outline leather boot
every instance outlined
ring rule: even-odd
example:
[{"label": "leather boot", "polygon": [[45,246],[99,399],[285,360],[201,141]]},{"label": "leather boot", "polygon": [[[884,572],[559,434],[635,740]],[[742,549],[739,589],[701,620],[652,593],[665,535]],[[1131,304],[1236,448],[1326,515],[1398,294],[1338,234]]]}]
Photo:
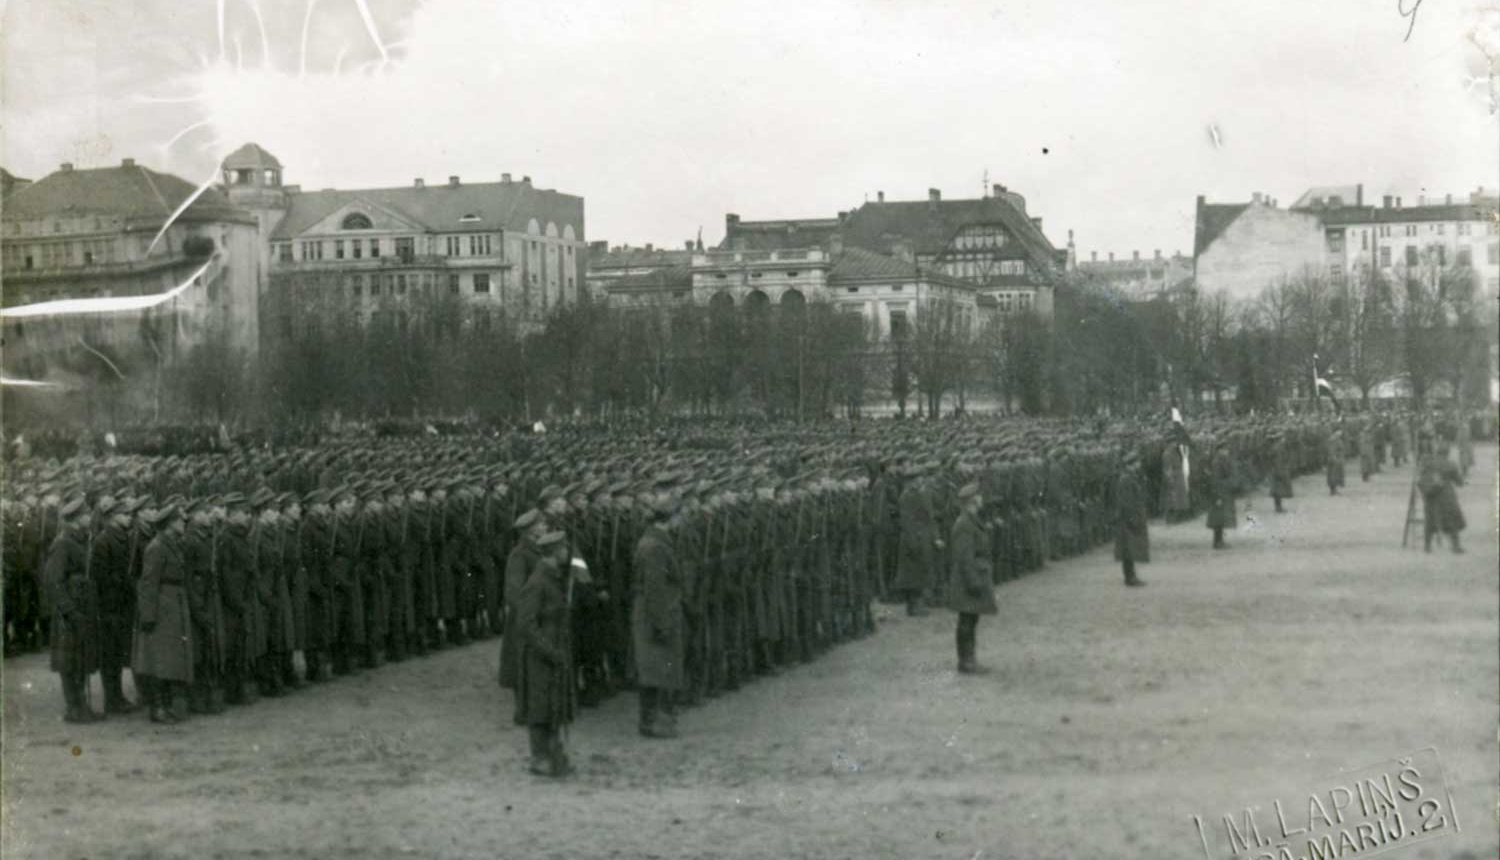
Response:
[{"label": "leather boot", "polygon": [[532,774],[540,776],[552,776],[551,745],[550,733],[547,725],[528,725],[529,752],[530,752],[529,770]]},{"label": "leather boot", "polygon": [[566,752],[563,742],[560,729],[553,725],[549,729],[550,751],[550,761],[552,776],[556,778],[564,778],[572,774],[574,769]]},{"label": "leather boot", "polygon": [[151,685],[152,689],[146,694],[146,700],[150,703],[149,718],[152,723],[175,724],[179,721],[172,707],[172,692],[171,685],[167,682],[160,682]]}]

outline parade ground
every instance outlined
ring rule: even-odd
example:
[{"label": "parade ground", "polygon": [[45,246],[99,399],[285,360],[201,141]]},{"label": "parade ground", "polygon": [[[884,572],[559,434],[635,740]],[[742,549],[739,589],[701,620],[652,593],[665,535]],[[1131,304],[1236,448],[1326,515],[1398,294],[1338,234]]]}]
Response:
[{"label": "parade ground", "polygon": [[1202,520],[1151,528],[1152,562],[1140,569],[1148,587],[1127,590],[1107,547],[999,587],[999,612],[979,624],[979,659],[991,673],[963,677],[954,671],[953,616],[940,610],[916,619],[883,605],[878,633],[683,713],[676,742],[637,736],[635,697],[625,693],[583,713],[567,738],[578,774],[558,783],[527,774],[525,731],[511,725],[511,697],[496,686],[497,639],[168,727],[150,724],[144,713],[84,727],[63,724],[58,680],[38,653],[4,663],[4,853],[5,858],[692,857],[1202,858],[1205,851],[1192,817],[1212,822],[1246,806],[1305,796],[1341,772],[1436,748],[1461,831],[1389,852],[1391,858],[1493,858],[1497,854],[1500,597],[1496,536],[1496,449],[1482,445],[1462,499],[1467,555],[1399,546],[1412,473],[1390,469],[1363,484],[1352,460],[1347,491],[1331,499],[1320,475],[1303,476],[1281,516],[1262,493],[1242,500],[1229,551],[1213,551]]}]

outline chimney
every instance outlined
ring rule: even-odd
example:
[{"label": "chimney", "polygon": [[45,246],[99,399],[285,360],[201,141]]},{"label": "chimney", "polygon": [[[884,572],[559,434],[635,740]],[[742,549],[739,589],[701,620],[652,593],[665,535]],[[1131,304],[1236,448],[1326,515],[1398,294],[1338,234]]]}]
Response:
[{"label": "chimney", "polygon": [[1453,199],[1451,194],[1447,194],[1445,197],[1445,205],[1452,205],[1452,201]]},{"label": "chimney", "polygon": [[508,184],[512,182],[512,175],[508,172],[503,172],[501,178],[502,183]]},{"label": "chimney", "polygon": [[935,188],[929,188],[928,195],[929,203],[934,205],[941,201],[941,193],[939,189]]},{"label": "chimney", "polygon": [[425,187],[425,182],[423,178],[419,177],[414,179],[414,188],[421,189]]},{"label": "chimney", "polygon": [[645,251],[649,252],[653,252],[654,248],[653,243],[646,243],[645,247]]},{"label": "chimney", "polygon": [[1260,192],[1253,192],[1252,197],[1252,204],[1262,204],[1262,196]]},{"label": "chimney", "polygon": [[125,168],[135,167],[136,163],[134,158],[127,157],[122,159],[121,166]]},{"label": "chimney", "polygon": [[1108,261],[1112,263],[1115,258],[1114,252],[1108,252]]},{"label": "chimney", "polygon": [[449,187],[458,187],[460,184],[460,177],[457,175],[450,175],[448,178],[448,183]]},{"label": "chimney", "polygon": [[884,203],[885,199],[883,190],[879,190],[881,191],[877,191],[877,203]]},{"label": "chimney", "polygon": [[684,250],[691,252],[694,250],[694,240],[690,239],[685,241],[684,246]]},{"label": "chimney", "polygon": [[1363,184],[1361,183],[1356,185],[1356,189],[1355,206],[1363,206]]},{"label": "chimney", "polygon": [[725,223],[726,235],[734,233],[737,229],[740,222],[740,215],[732,213],[726,213],[725,218]]},{"label": "chimney", "polygon": [[1097,252],[1096,250],[1091,252],[1091,262],[1098,262]]},{"label": "chimney", "polygon": [[1043,230],[1042,229],[1042,217],[1033,217],[1029,219],[1034,227],[1039,231]]},{"label": "chimney", "polygon": [[1402,208],[1402,199],[1400,196],[1396,196],[1395,201],[1395,208],[1399,209]]},{"label": "chimney", "polygon": [[1140,256],[1139,250],[1133,250],[1133,262],[1139,262]]},{"label": "chimney", "polygon": [[992,196],[997,198],[1001,197],[1006,188],[1001,183],[994,183],[992,189]]},{"label": "chimney", "polygon": [[530,186],[532,181],[530,175],[523,175],[521,182],[523,185]]},{"label": "chimney", "polygon": [[1388,209],[1392,208],[1393,199],[1392,195],[1383,195],[1383,208]]},{"label": "chimney", "polygon": [[1154,249],[1154,256],[1155,260],[1160,261],[1162,258],[1162,253],[1160,249]]},{"label": "chimney", "polygon": [[59,168],[61,172],[71,172],[74,168],[73,163],[69,162],[63,162]]},{"label": "chimney", "polygon": [[849,214],[847,210],[842,210],[837,213],[837,219],[840,224],[842,224],[846,222]]},{"label": "chimney", "polygon": [[844,251],[843,238],[841,231],[835,231],[830,237],[829,243],[830,257],[839,257]]}]

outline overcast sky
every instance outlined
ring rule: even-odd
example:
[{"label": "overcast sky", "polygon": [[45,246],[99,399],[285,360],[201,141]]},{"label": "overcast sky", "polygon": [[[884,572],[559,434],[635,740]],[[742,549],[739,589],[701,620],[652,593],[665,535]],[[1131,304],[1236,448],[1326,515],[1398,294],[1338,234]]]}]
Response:
[{"label": "overcast sky", "polygon": [[492,0],[368,0],[368,15],[355,0],[1,0],[0,57],[4,70],[0,165],[34,179],[65,161],[100,167],[127,157],[202,183],[223,154],[250,139],[273,151],[285,165],[285,181],[308,189],[409,184],[414,177],[495,182],[504,171],[586,198],[589,238],[677,245],[702,228],[705,242],[720,241],[726,211],[751,219],[830,216],[885,191],[888,199],[979,196],[984,176],[1020,192],[1059,248],[1073,228],[1080,252],[1191,251],[1195,195],[1230,203],[1264,191],[1287,205],[1308,186],[1364,182],[1367,196],[1461,193],[1500,185],[1500,119],[1489,111],[1486,60],[1470,36],[1500,57],[1500,12],[1482,17],[1471,0],[1424,0],[1411,23],[1394,0],[1081,2],[830,0],[677,3],[631,0],[516,3]]}]

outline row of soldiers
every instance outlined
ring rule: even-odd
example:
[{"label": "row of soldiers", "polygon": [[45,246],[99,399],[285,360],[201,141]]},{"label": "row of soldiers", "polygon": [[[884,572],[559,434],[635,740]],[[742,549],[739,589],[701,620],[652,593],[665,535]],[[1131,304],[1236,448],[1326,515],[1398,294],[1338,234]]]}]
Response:
[{"label": "row of soldiers", "polygon": [[[563,533],[571,556],[593,573],[573,607],[577,675],[570,687],[587,702],[619,688],[641,673],[631,621],[640,592],[633,555],[663,496],[674,509],[668,530],[682,572],[683,651],[681,697],[691,701],[813,657],[836,642],[870,632],[872,597],[900,595],[914,614],[945,592],[958,487],[977,485],[993,577],[1005,579],[1109,539],[1112,528],[1115,459],[1122,449],[1159,454],[1179,442],[1161,427],[1036,423],[1022,428],[977,423],[924,438],[908,427],[853,440],[812,432],[788,459],[784,437],[758,445],[742,438],[709,452],[587,434],[533,439],[522,457],[502,444],[464,450],[462,440],[370,440],[366,449],[305,449],[190,458],[105,458],[22,475],[20,498],[7,496],[6,522],[45,556],[52,607],[54,667],[63,673],[72,717],[89,718],[78,677],[98,665],[105,671],[106,710],[128,710],[118,678],[132,656],[159,719],[204,711],[476,638],[489,638],[504,628],[529,565],[514,558],[528,532]],[[1249,473],[1265,473],[1276,439],[1305,440],[1325,431],[1312,419],[1276,422],[1207,422],[1196,432],[1214,439]],[[180,590],[185,610],[160,619],[161,586],[145,576],[150,543],[162,543],[172,607]],[[200,482],[204,474],[235,490],[191,497],[156,493]],[[643,716],[642,725],[669,732],[670,719]],[[306,675],[297,673],[293,653],[303,653]],[[64,527],[48,541],[48,519]],[[675,707],[678,693],[653,707]],[[93,482],[80,497],[77,477]]]}]

